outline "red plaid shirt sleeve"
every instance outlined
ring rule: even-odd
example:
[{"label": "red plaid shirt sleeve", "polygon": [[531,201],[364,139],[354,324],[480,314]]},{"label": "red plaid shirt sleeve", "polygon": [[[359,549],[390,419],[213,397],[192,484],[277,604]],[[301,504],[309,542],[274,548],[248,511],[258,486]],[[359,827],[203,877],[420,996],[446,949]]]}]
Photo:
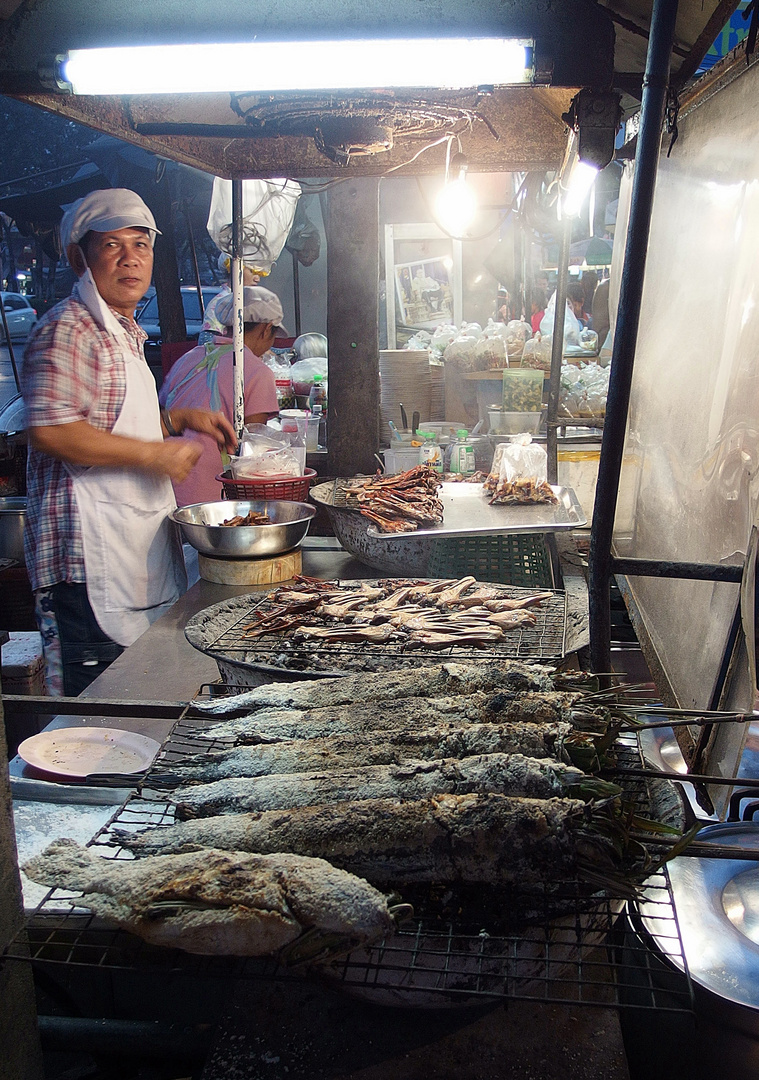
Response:
[{"label": "red plaid shirt sleeve", "polygon": [[[27,428],[53,426],[85,421],[100,430],[110,431],[116,422],[124,400],[126,385],[125,368],[119,349],[106,332],[101,329],[81,302],[72,296],[54,308],[35,326],[26,348],[22,373],[22,386]],[[69,468],[63,463],[31,447],[27,467],[27,515],[25,533],[25,555],[33,590],[62,582],[85,582],[81,528]],[[141,346],[140,331],[134,330],[135,344]]]}]

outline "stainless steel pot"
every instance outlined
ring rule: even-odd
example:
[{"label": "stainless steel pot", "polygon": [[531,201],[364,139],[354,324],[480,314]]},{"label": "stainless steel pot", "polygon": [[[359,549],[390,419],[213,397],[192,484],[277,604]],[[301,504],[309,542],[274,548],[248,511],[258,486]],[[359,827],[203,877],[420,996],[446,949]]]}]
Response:
[{"label": "stainless steel pot", "polygon": [[392,543],[367,536],[367,530],[371,522],[358,511],[331,505],[333,484],[329,482],[312,487],[310,498],[325,508],[336,536],[344,548],[365,564],[391,576],[423,576],[427,574],[433,538],[416,538],[411,534],[401,539],[395,539]]},{"label": "stainless steel pot", "polygon": [[26,514],[27,501],[25,497],[14,496],[0,499],[0,558],[15,560],[23,564],[24,560],[23,537]]}]

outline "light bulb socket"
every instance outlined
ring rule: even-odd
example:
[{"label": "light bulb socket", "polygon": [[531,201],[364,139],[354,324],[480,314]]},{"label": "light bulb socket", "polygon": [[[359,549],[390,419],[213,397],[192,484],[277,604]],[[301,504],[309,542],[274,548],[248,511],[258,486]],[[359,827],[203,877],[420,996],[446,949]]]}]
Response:
[{"label": "light bulb socket", "polygon": [[465,178],[468,168],[468,159],[463,153],[458,152],[451,156],[450,165],[450,173],[459,179]]},{"label": "light bulb socket", "polygon": [[63,78],[63,67],[68,58],[67,53],[44,57],[38,64],[37,72],[42,88],[46,91],[72,94],[73,90],[72,85]]}]

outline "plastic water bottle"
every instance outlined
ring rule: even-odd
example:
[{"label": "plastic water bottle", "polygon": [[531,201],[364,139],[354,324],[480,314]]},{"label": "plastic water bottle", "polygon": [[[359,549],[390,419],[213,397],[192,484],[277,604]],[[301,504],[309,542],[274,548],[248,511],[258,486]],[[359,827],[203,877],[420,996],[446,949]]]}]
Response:
[{"label": "plastic water bottle", "polygon": [[418,432],[418,435],[422,437],[424,441],[421,450],[421,464],[426,463],[430,465],[438,472],[442,473],[443,469],[443,460],[440,447],[436,441],[436,436],[434,432]]},{"label": "plastic water bottle", "polygon": [[327,440],[327,433],[326,429],[327,419],[327,392],[324,380],[324,376],[317,373],[314,377],[314,382],[309,393],[309,406],[312,416],[319,415],[318,442],[320,446],[326,446]]},{"label": "plastic water bottle", "polygon": [[450,466],[450,472],[465,475],[472,475],[475,471],[475,460],[474,447],[467,441],[468,433],[466,429],[459,429],[456,434],[456,440],[452,448]]}]

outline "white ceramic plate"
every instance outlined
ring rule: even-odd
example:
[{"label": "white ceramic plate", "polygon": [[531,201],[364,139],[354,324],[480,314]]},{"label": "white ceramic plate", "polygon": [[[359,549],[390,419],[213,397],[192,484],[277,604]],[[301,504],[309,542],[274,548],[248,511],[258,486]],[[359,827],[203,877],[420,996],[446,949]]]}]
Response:
[{"label": "white ceramic plate", "polygon": [[74,779],[82,779],[91,774],[129,774],[140,772],[149,766],[160,749],[160,745],[157,741],[134,732],[104,727],[71,727],[40,732],[19,744],[18,754],[28,764],[47,773]]}]

